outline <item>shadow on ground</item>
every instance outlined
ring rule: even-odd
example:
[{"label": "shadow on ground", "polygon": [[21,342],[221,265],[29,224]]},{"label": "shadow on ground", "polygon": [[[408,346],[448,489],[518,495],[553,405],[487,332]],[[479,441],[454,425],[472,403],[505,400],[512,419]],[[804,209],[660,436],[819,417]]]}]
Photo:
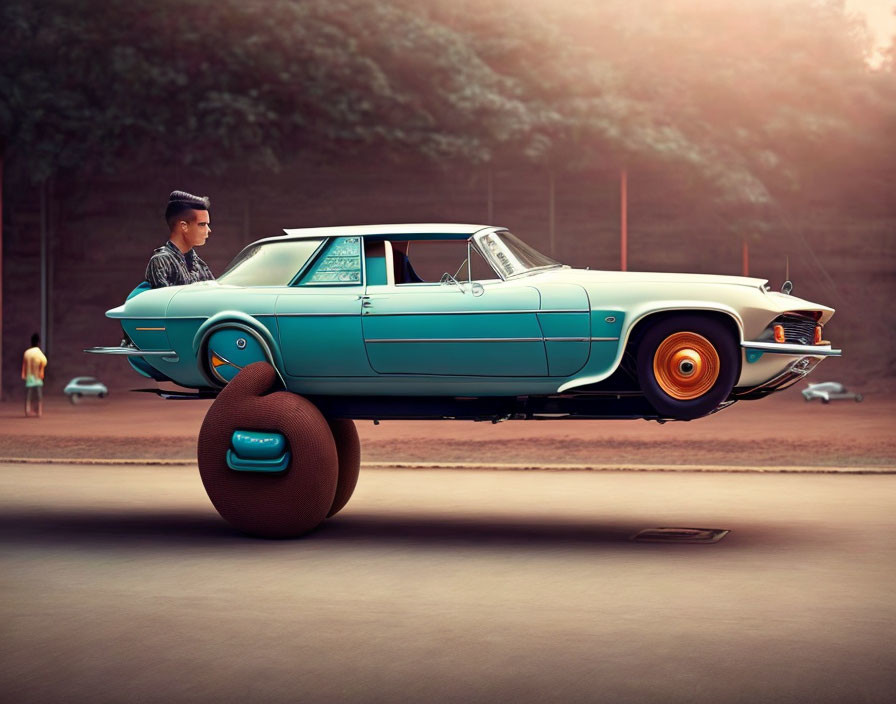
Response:
[{"label": "shadow on ground", "polygon": [[676,522],[675,527],[724,528],[733,530],[722,541],[712,544],[677,544],[633,543],[629,537],[646,528],[670,527],[668,522],[636,515],[619,522],[575,521],[519,516],[499,519],[472,516],[460,518],[419,514],[384,515],[360,513],[328,520],[313,532],[301,538],[289,540],[258,539],[238,533],[216,515],[196,512],[144,512],[137,515],[118,511],[88,512],[42,510],[37,512],[8,512],[0,517],[0,544],[6,547],[49,546],[117,549],[138,543],[142,546],[185,548],[219,546],[226,551],[234,543],[255,542],[261,550],[265,545],[292,545],[302,551],[307,545],[358,546],[394,545],[429,550],[481,547],[491,549],[498,547],[526,550],[556,549],[697,550],[747,550],[760,546],[814,543],[820,539],[791,525],[706,526],[701,520],[693,524]]}]

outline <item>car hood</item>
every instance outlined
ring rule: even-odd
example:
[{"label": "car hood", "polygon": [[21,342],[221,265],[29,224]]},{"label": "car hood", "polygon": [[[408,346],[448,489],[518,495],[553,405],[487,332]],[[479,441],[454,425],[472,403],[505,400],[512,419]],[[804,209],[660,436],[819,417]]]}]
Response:
[{"label": "car hood", "polygon": [[169,286],[146,290],[128,299],[121,305],[107,311],[106,316],[113,319],[141,317],[155,317],[164,316],[171,301],[176,295],[188,289],[195,290],[215,288],[220,287],[216,281],[204,281],[180,286]]},{"label": "car hood", "polygon": [[[821,312],[820,323],[825,324],[834,313],[835,309],[787,294],[767,289],[767,279],[736,276],[682,273],[598,271],[565,268],[553,269],[533,274],[530,280],[534,283],[544,282],[573,283],[583,286],[608,285],[623,288],[659,286],[687,286],[693,297],[707,300],[716,298],[721,293],[718,289],[702,291],[697,287],[704,285],[711,287],[738,287],[737,292],[747,289],[763,293],[761,307],[782,312],[794,311]],[[754,299],[753,305],[760,299]]]},{"label": "car hood", "polygon": [[655,283],[688,284],[735,285],[761,289],[767,283],[767,279],[737,276],[683,273],[588,270],[565,268],[553,269],[536,274],[540,279],[573,283]]}]

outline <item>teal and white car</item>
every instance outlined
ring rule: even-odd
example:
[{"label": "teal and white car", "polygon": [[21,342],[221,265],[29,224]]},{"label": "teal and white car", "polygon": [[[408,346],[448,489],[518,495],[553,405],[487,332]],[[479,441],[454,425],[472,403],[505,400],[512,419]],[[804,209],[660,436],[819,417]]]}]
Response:
[{"label": "teal and white car", "polygon": [[354,419],[624,417],[692,420],[740,399],[757,399],[804,378],[824,357],[841,354],[823,339],[823,329],[834,310],[769,288],[765,280],[732,276],[582,270],[563,265],[538,252],[502,227],[453,224],[405,224],[297,229],[248,245],[216,281],[136,292],[106,315],[122,322],[123,345],[90,351],[127,355],[137,371],[158,380],[170,380],[202,397],[217,393],[245,366],[259,360],[273,364],[283,388],[311,399],[327,415]]},{"label": "teal and white car", "polygon": [[503,228],[452,223],[299,229],[246,246],[217,281],[151,290],[142,285],[107,315],[121,322],[125,338],[120,346],[89,351],[124,355],[142,375],[186,387],[182,393],[158,392],[174,398],[217,397],[204,418],[198,441],[198,466],[204,486],[215,508],[232,526],[251,535],[282,538],[304,534],[343,508],[355,489],[360,467],[360,443],[353,419],[442,419],[642,418],[688,420],[711,413],[739,399],[757,399],[805,377],[824,357],[839,354],[822,336],[833,309],[770,290],[764,280],[728,276],[592,271],[569,268],[539,253]]}]

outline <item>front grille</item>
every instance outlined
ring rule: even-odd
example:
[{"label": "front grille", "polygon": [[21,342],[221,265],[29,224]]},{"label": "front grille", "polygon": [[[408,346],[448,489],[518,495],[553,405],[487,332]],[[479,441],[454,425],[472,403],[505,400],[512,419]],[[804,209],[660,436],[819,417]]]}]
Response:
[{"label": "front grille", "polygon": [[790,343],[811,345],[814,341],[814,333],[816,325],[815,321],[811,319],[791,317],[782,317],[775,321],[776,324],[781,324],[784,329],[786,343]]}]

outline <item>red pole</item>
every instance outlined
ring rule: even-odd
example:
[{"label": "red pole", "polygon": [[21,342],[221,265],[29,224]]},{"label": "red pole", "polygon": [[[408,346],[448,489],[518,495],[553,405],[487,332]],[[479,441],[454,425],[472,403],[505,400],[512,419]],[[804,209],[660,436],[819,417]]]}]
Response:
[{"label": "red pole", "polygon": [[[2,234],[3,204],[2,198],[3,184],[3,145],[0,141],[0,362],[2,362],[2,323],[3,319],[2,294],[3,285],[2,266],[2,245],[3,241]],[[3,397],[2,370],[2,363],[0,363],[0,401]]]},{"label": "red pole", "polygon": [[749,251],[747,239],[743,240],[742,253],[742,275],[745,277],[749,276]]},{"label": "red pole", "polygon": [[621,271],[627,271],[627,170],[622,170],[620,174],[620,188],[621,228]]}]

